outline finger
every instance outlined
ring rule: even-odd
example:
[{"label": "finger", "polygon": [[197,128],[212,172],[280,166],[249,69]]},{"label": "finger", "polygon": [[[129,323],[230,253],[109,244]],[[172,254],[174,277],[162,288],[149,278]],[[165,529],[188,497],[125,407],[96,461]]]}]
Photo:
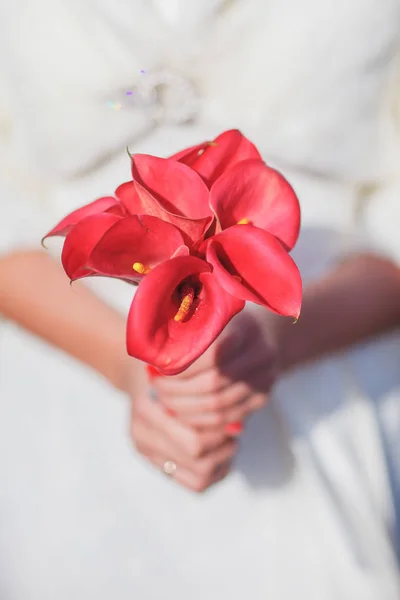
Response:
[{"label": "finger", "polygon": [[276,370],[272,368],[268,374],[263,371],[258,371],[254,373],[249,373],[248,377],[248,381],[239,381],[224,388],[218,392],[197,396],[197,395],[185,397],[172,397],[168,395],[160,394],[159,397],[160,402],[170,411],[177,416],[186,418],[186,415],[195,415],[207,412],[221,412],[242,402],[251,395],[257,393],[266,394],[271,387],[276,377]]},{"label": "finger", "polygon": [[[191,377],[182,378],[177,376],[169,377],[160,377],[151,382],[160,395],[178,397],[200,396],[220,391],[235,382],[243,381],[246,382],[251,382],[254,373],[262,373],[264,379],[273,379],[277,374],[277,368],[272,362],[272,356],[270,361],[268,361],[268,355],[265,350],[264,346],[256,344],[251,347],[244,348],[242,353],[223,364],[219,365],[213,364],[206,370],[196,373]],[[260,380],[259,385],[266,387],[266,383]],[[187,369],[186,374],[190,371]]]},{"label": "finger", "polygon": [[148,457],[155,455],[163,457],[164,461],[171,460],[185,468],[205,477],[211,475],[216,466],[232,458],[237,450],[237,444],[234,440],[227,438],[224,444],[200,458],[196,458],[176,447],[170,440],[148,425],[145,421],[138,420],[132,422],[132,437],[137,450],[142,454]]},{"label": "finger", "polygon": [[160,393],[159,400],[166,408],[173,411],[178,415],[193,415],[210,411],[214,412],[223,410],[242,401],[250,395],[253,391],[249,384],[242,382],[238,382],[226,387],[218,392],[199,396],[195,395],[186,397],[163,396],[165,395]]},{"label": "finger", "polygon": [[[176,470],[170,477],[176,482],[190,490],[199,493],[203,492],[212,485],[225,477],[229,473],[231,466],[231,461],[227,461],[227,462],[219,466],[211,476],[200,475],[177,464],[176,466]],[[151,462],[158,467],[160,471],[164,472],[164,466],[165,462],[162,456],[152,455],[150,458]]]},{"label": "finger", "polygon": [[245,421],[250,414],[264,407],[267,402],[267,395],[262,393],[259,393],[251,395],[236,406],[220,411],[195,414],[182,414],[179,418],[183,423],[195,428],[220,428],[228,424]]},{"label": "finger", "polygon": [[150,427],[145,421],[139,420],[133,420],[132,424],[131,433],[134,444],[137,450],[144,456],[150,460],[152,456],[156,455],[164,458],[164,462],[169,460],[188,468],[192,467],[193,459],[185,454],[166,438],[161,435],[159,431]]},{"label": "finger", "polygon": [[229,439],[224,445],[202,458],[195,461],[190,469],[192,472],[201,477],[208,478],[211,482],[224,464],[231,463],[233,458],[236,454],[238,449],[238,442],[233,439]]},{"label": "finger", "polygon": [[201,479],[189,470],[175,462],[176,466],[175,472],[171,474],[167,474],[164,470],[166,461],[163,456],[155,453],[150,453],[147,457],[150,462],[161,472],[163,473],[172,480],[192,491],[199,492],[204,491],[207,486],[207,482],[199,480]]},{"label": "finger", "polygon": [[154,429],[162,433],[174,446],[190,456],[197,458],[222,445],[226,441],[227,435],[221,430],[214,430],[199,432],[167,414],[164,408],[158,403],[150,399],[147,395],[144,394],[139,396],[133,404],[132,413],[133,420],[138,419],[143,419]]},{"label": "finger", "polygon": [[222,389],[232,384],[231,378],[224,374],[215,367],[199,373],[190,378],[182,379],[175,376],[171,377],[160,377],[152,383],[159,394],[178,397],[185,397],[193,395],[199,395],[208,394]]}]

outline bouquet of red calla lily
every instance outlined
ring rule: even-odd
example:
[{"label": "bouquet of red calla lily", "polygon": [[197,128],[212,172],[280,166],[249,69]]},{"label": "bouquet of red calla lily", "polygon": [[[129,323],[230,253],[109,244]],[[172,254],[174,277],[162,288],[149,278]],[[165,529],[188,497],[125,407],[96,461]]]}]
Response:
[{"label": "bouquet of red calla lily", "polygon": [[139,286],[132,303],[127,322],[127,348],[129,354],[152,365],[165,375],[181,373],[207,349],[233,317],[244,308],[246,300],[257,303],[280,315],[299,318],[302,290],[300,273],[289,254],[298,237],[300,225],[300,208],[295,192],[283,176],[263,162],[255,146],[236,129],[223,133],[214,140],[194,146],[166,159],[140,154],[131,155],[132,179],[116,188],[115,195],[100,198],[68,215],[44,237],[66,236],[61,257],[64,269],[71,280],[92,276],[116,277]]}]

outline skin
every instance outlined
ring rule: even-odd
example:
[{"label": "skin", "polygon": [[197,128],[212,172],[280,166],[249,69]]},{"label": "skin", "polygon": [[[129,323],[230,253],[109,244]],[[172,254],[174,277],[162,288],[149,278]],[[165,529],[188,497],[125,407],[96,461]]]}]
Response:
[{"label": "skin", "polygon": [[[160,377],[153,381],[159,400],[169,410],[173,410],[177,419],[200,430],[211,428],[219,430],[226,424],[236,421],[244,422],[250,413],[261,408],[267,400],[269,391],[277,377],[294,367],[348,347],[357,342],[366,340],[400,326],[400,270],[390,262],[373,256],[363,255],[346,261],[321,280],[308,286],[304,292],[302,315],[295,325],[290,320],[275,316],[261,308],[248,313],[242,312],[233,320],[231,328],[237,337],[233,352],[224,353],[224,336],[217,340],[212,347],[185,372],[172,378]],[[229,340],[230,332],[226,330],[225,334]],[[232,347],[232,339],[227,346]],[[210,473],[209,480],[211,486],[212,481]]]},{"label": "skin", "polygon": [[278,321],[273,318],[273,322],[268,312],[262,308],[253,313],[241,312],[214,344],[185,372],[173,377],[159,377],[152,381],[160,402],[169,410],[174,412],[181,421],[197,428],[220,428],[230,423],[244,421],[249,414],[263,407],[267,399],[267,393],[279,374],[278,340],[273,327]]},{"label": "skin", "polygon": [[211,348],[180,376],[155,378],[152,382],[160,402],[151,400],[148,390],[149,383],[142,364],[125,354],[125,320],[78,282],[71,287],[61,267],[42,251],[20,251],[0,258],[0,313],[99,372],[109,383],[132,397],[131,436],[138,450],[159,470],[166,460],[174,460],[179,467],[173,476],[179,484],[197,492],[203,491],[227,475],[237,447],[237,441],[223,427],[234,421],[245,421],[250,413],[261,408],[267,400],[267,394],[277,377],[293,367],[398,327],[400,323],[400,276],[398,268],[390,262],[368,255],[357,256],[343,263],[325,277],[305,289],[302,313],[296,326],[291,319],[277,317],[262,308],[239,314]]},{"label": "skin", "polygon": [[197,430],[182,423],[175,418],[168,415],[162,406],[151,399],[148,394],[138,394],[132,404],[132,421],[131,430],[132,438],[137,449],[141,453],[158,468],[162,470],[166,457],[175,462],[179,467],[174,475],[175,480],[192,491],[201,492],[224,477],[228,472],[233,458],[237,450],[237,442],[226,434],[222,428],[205,428],[201,430]]}]

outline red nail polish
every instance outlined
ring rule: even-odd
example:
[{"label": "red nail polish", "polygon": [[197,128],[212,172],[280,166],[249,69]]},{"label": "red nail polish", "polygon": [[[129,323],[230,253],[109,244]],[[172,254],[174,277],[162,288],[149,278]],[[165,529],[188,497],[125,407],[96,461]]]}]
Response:
[{"label": "red nail polish", "polygon": [[239,422],[231,422],[233,423],[226,424],[224,427],[225,432],[229,434],[230,435],[239,435],[243,430],[243,425]]},{"label": "red nail polish", "polygon": [[146,365],[146,370],[148,375],[150,379],[153,379],[161,376],[161,374],[154,366],[150,365]]}]

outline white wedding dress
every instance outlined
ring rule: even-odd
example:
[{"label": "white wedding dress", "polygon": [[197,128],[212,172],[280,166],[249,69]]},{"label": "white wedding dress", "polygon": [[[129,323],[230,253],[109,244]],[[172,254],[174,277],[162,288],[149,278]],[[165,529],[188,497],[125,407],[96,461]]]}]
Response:
[{"label": "white wedding dress", "polygon": [[[249,420],[234,469],[227,479],[203,495],[194,495],[176,485],[135,453],[128,436],[129,402],[93,372],[5,320],[0,327],[0,593],[2,600],[266,600],[399,600],[396,548],[400,499],[400,338],[394,334],[294,371],[278,384],[268,407]],[[16,0],[0,3],[0,55],[3,84],[0,91],[1,173],[1,244],[4,252],[20,246],[38,247],[42,236],[64,214],[98,196],[107,194],[130,176],[125,148],[164,156],[235,126],[257,144],[266,161],[281,168],[298,191],[303,211],[303,230],[294,254],[306,282],[316,278],[346,255],[365,247],[400,259],[399,143],[395,126],[395,59],[400,29],[400,3],[396,0],[158,0]],[[89,284],[125,313],[131,299],[131,288],[120,282],[105,280]]]}]

